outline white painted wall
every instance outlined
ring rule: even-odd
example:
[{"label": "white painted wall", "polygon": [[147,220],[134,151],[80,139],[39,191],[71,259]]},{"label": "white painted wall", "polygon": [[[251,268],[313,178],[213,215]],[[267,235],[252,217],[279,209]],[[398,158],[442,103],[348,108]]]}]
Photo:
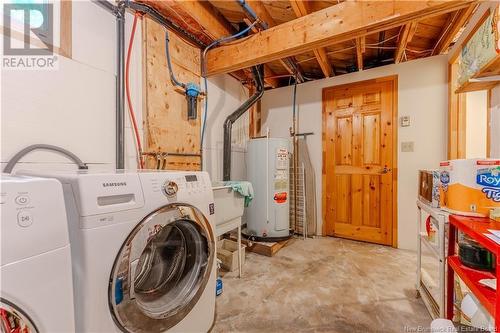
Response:
[{"label": "white painted wall", "polygon": [[[116,28],[114,16],[90,2],[74,1],[73,6],[73,41],[72,60],[58,55],[59,69],[52,71],[2,71],[1,104],[1,130],[2,144],[1,157],[2,167],[15,152],[28,145],[42,143],[58,145],[75,153],[93,169],[112,169],[115,164],[115,55]],[[131,81],[132,97],[141,131],[142,131],[142,115],[141,48],[140,43],[141,29],[139,23],[131,68]],[[50,152],[35,152],[26,156],[17,168],[76,168],[66,158]],[[127,116],[126,167],[135,167],[134,148]],[[132,22],[132,15],[127,15],[126,31],[129,35]]]},{"label": "white painted wall", "polygon": [[[73,51],[72,60],[59,55],[59,69],[54,71],[1,71],[1,145],[0,160],[2,169],[11,156],[24,147],[31,144],[40,143],[59,145],[75,153],[88,163],[90,169],[112,169],[115,165],[115,87],[116,73],[115,69],[116,35],[115,18],[105,10],[88,1],[73,1]],[[210,80],[210,109],[208,135],[222,130],[221,115],[232,111],[245,96],[245,92],[238,82],[227,76],[220,76]],[[142,133],[142,79],[141,24],[138,24],[131,62],[131,76],[130,81],[134,108],[141,133]],[[24,158],[18,168],[37,168],[72,169],[77,168],[62,156],[48,152],[34,152]],[[136,161],[133,135],[127,113],[126,120],[126,168],[136,168]],[[133,19],[132,15],[127,13],[126,26],[126,40],[127,46]],[[209,140],[209,153],[217,153],[218,138],[214,137]],[[211,157],[207,159],[216,166],[207,169],[214,172],[220,169],[218,157]],[[234,165],[239,168],[244,155],[236,153]],[[222,89],[228,89],[228,94],[223,94]]]},{"label": "white painted wall", "polygon": [[[395,65],[391,65],[302,84],[298,86],[297,96],[300,132],[314,132],[314,135],[307,138],[308,146],[316,173],[317,207],[319,213],[318,230],[322,227],[321,208],[322,140],[322,88],[391,75],[398,75],[398,113],[400,117],[407,115],[411,117],[411,127],[398,128],[398,247],[406,249],[416,249],[416,210],[415,203],[417,192],[418,170],[425,168],[436,168],[441,160],[446,159],[447,141],[447,56],[438,56]],[[285,87],[268,91],[264,95],[262,103],[263,131],[269,126],[272,137],[289,137],[289,128],[291,124],[292,87]],[[400,142],[413,141],[415,151],[411,153],[400,152]]]},{"label": "white painted wall", "polygon": [[491,97],[490,120],[490,136],[491,134],[490,143],[490,157],[495,158],[500,158],[500,83],[492,89],[491,93]]},{"label": "white painted wall", "polygon": [[[219,75],[210,78],[208,85],[208,109],[206,130],[203,153],[204,157],[203,163],[205,171],[209,172],[213,181],[218,181],[222,180],[223,170],[223,126],[227,116],[236,110],[248,97],[248,89],[244,88],[237,80],[227,75]],[[236,180],[246,180],[246,143],[248,135],[248,111],[244,115],[233,124],[232,139],[232,154],[231,179]]]},{"label": "white painted wall", "polygon": [[487,132],[487,117],[488,105],[487,107],[488,92],[484,90],[482,91],[476,91],[467,93],[466,98],[466,158],[486,158]]}]

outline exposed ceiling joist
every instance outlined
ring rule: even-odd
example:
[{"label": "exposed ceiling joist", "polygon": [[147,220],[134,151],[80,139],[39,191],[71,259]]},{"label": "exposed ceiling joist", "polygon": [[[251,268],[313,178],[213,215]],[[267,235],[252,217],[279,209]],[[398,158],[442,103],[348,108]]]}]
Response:
[{"label": "exposed ceiling joist", "polygon": [[439,38],[434,48],[432,55],[435,55],[445,53],[448,49],[453,39],[469,19],[473,13],[476,6],[476,4],[473,4],[455,13],[451,14],[449,19],[443,32]]},{"label": "exposed ceiling joist", "polygon": [[[247,5],[253,10],[258,18],[268,27],[273,27],[277,25],[276,21],[275,21],[266,8],[261,0],[246,0]],[[295,59],[290,58],[288,59],[279,59],[280,64],[284,67],[289,74],[295,75],[296,69],[299,73],[299,77],[302,77],[301,69],[296,63]]]},{"label": "exposed ceiling joist", "polygon": [[[192,1],[174,0],[176,1],[156,2],[159,6],[170,6],[175,5],[178,9],[182,10],[182,15],[189,15],[189,18],[197,23],[203,30],[203,32],[215,40],[227,36],[234,34],[235,32],[230,23],[207,1],[202,1],[196,0]],[[269,78],[265,78],[265,83],[274,88],[279,85],[279,80],[275,78],[276,74],[269,68],[266,66],[264,67],[265,75]],[[233,71],[232,75],[243,82],[249,78],[243,71]]]},{"label": "exposed ceiling joist", "polygon": [[282,59],[279,60],[280,63],[286,70],[289,74],[294,74],[294,71],[292,67],[290,67],[288,63]]},{"label": "exposed ceiling joist", "polygon": [[363,35],[362,37],[358,37],[356,40],[356,48],[357,66],[359,71],[363,70],[363,54],[366,50],[366,39]]},{"label": "exposed ceiling joist", "polygon": [[400,26],[410,21],[417,20],[454,11],[467,7],[475,1],[472,0],[456,1],[397,1],[357,2],[347,1],[304,16],[255,34],[240,42],[215,48],[208,52],[207,70],[209,75],[224,73],[298,54],[344,41]]},{"label": "exposed ceiling joist", "polygon": [[415,21],[411,21],[403,26],[403,30],[401,32],[399,37],[394,59],[396,64],[401,62],[403,59],[407,45],[412,40],[417,28],[418,23]]},{"label": "exposed ceiling joist", "polygon": [[[326,50],[323,48],[318,48],[313,50],[314,54],[323,73],[325,77],[330,77],[333,73],[332,69],[327,56]],[[311,11],[308,7],[307,1],[301,0],[290,0],[290,3],[297,17],[307,16]]]}]

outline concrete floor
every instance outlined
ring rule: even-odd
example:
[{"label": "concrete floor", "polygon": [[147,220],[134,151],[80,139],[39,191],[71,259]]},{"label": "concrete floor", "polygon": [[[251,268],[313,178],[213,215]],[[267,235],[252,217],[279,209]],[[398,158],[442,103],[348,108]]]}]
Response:
[{"label": "concrete floor", "polygon": [[270,258],[251,253],[247,253],[243,279],[238,279],[236,273],[227,273],[223,276],[224,288],[223,294],[217,298],[217,313],[216,322],[212,332],[361,332],[409,332],[416,328],[429,328],[431,319],[421,300],[415,298],[416,258],[414,253],[381,246],[333,238],[320,238],[303,241],[298,239],[288,246],[279,251],[275,257]]}]

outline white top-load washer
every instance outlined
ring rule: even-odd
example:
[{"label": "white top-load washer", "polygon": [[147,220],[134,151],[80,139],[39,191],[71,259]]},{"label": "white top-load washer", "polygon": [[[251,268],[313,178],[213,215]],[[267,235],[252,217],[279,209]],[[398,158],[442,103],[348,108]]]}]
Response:
[{"label": "white top-load washer", "polygon": [[73,258],[73,269],[75,294],[76,328],[78,332],[207,332],[213,324],[215,309],[215,288],[216,272],[215,268],[214,205],[210,178],[206,172],[190,172],[148,171],[130,172],[120,170],[109,173],[93,173],[89,171],[55,172],[42,174],[48,177],[57,177],[63,184],[68,215]]},{"label": "white top-load washer", "polygon": [[2,175],[0,178],[1,240],[0,297],[0,332],[32,333],[37,332],[74,332],[73,290],[71,264],[71,253],[63,194],[61,183],[54,179],[45,179],[23,176]]}]

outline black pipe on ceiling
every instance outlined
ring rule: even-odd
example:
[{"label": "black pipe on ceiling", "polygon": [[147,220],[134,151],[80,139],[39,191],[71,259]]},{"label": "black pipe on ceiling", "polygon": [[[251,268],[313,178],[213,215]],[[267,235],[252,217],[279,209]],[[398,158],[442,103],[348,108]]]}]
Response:
[{"label": "black pipe on ceiling", "polygon": [[125,0],[124,3],[126,7],[138,12],[141,12],[147,15],[155,21],[165,27],[169,28],[177,33],[186,40],[200,48],[204,48],[206,46],[204,42],[199,39],[194,35],[188,31],[184,29],[176,23],[162,15],[161,13],[154,8],[148,5],[129,0]]},{"label": "black pipe on ceiling", "polygon": [[253,80],[254,79],[256,86],[256,90],[254,94],[234,111],[234,112],[227,117],[224,124],[223,158],[223,180],[226,181],[230,180],[231,176],[231,151],[232,129],[233,123],[238,119],[263,96],[264,92],[263,69],[263,64],[252,67]]}]

